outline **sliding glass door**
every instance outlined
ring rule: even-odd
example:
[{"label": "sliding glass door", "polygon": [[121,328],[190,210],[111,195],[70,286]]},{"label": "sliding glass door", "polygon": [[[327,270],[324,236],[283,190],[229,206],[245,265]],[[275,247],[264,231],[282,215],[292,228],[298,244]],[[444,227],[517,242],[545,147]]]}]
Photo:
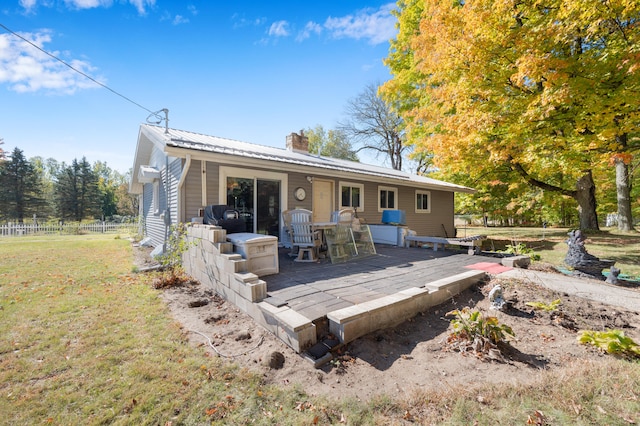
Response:
[{"label": "sliding glass door", "polygon": [[280,237],[281,194],[282,181],[277,179],[264,179],[260,177],[252,177],[232,176],[236,174],[243,174],[248,172],[231,171],[226,177],[226,204],[239,211],[240,217],[245,220],[247,232],[251,232]]}]

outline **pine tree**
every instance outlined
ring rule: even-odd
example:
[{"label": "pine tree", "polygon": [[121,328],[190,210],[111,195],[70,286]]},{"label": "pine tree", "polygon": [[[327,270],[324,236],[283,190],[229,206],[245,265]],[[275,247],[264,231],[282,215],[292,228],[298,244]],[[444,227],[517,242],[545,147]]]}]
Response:
[{"label": "pine tree", "polygon": [[5,160],[0,163],[0,215],[5,218],[23,223],[25,218],[37,213],[44,203],[44,199],[40,196],[41,190],[37,174],[33,165],[24,156],[23,151],[16,147],[10,156],[10,160]]},{"label": "pine tree", "polygon": [[70,166],[63,165],[57,176],[57,181],[56,185],[58,214],[63,219],[78,221],[78,222],[87,217],[101,216],[101,199],[98,184],[98,178],[84,156],[79,163],[75,158]]}]

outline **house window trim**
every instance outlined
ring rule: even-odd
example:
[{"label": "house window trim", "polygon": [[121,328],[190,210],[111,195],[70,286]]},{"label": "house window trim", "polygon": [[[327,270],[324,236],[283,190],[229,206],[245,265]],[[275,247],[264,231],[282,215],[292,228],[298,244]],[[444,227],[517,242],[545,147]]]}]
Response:
[{"label": "house window trim", "polygon": [[[415,213],[422,213],[424,214],[431,213],[432,201],[431,191],[423,190],[416,190],[415,193],[414,199],[414,203]],[[418,208],[417,199],[418,195],[427,195],[428,199],[428,209],[426,209]]]},{"label": "house window trim", "polygon": [[[378,195],[378,199],[377,204],[378,212],[382,212],[386,210],[397,210],[398,208],[398,188],[396,187],[384,186],[378,186],[378,190],[377,191]],[[380,194],[382,190],[389,192],[393,192],[394,194],[394,207],[385,207],[387,208],[380,207],[381,195],[382,194]]]},{"label": "house window trim", "polygon": [[152,196],[153,214],[157,216],[161,215],[160,200],[160,180],[158,179],[154,179],[152,183],[152,192],[153,190]]},{"label": "house window trim", "polygon": [[[338,193],[340,209],[350,208],[354,208],[355,212],[364,212],[364,183],[359,183],[347,181],[339,181],[338,186]],[[352,206],[346,206],[342,205],[342,191],[343,187],[358,188],[360,191],[360,206],[356,208]]]}]

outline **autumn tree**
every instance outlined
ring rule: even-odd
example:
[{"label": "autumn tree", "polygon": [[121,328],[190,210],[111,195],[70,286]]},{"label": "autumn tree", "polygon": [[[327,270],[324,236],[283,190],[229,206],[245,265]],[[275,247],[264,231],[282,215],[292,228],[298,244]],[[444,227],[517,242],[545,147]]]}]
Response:
[{"label": "autumn tree", "polygon": [[606,168],[612,158],[627,158],[637,153],[638,145],[629,143],[629,136],[636,132],[640,110],[640,54],[638,50],[640,5],[636,2],[620,0],[605,3],[582,0],[552,0],[543,4],[536,1],[485,0],[444,2],[407,0],[398,2],[399,33],[392,43],[387,63],[395,77],[383,87],[384,98],[391,99],[405,119],[410,140],[424,150],[434,153],[434,159],[442,170],[468,173],[470,177],[487,178],[486,171],[509,169],[510,174],[534,186],[573,198],[579,207],[581,229],[598,229],[593,169]]},{"label": "autumn tree", "polygon": [[378,93],[378,84],[368,84],[363,91],[354,98],[348,101],[345,112],[347,119],[339,124],[339,129],[350,139],[360,146],[355,150],[358,152],[365,150],[374,152],[376,156],[381,155],[389,159],[392,168],[396,170],[402,170],[404,156],[408,154],[410,148],[405,143],[403,118]]},{"label": "autumn tree", "polygon": [[323,156],[348,160],[353,161],[359,161],[357,154],[350,143],[344,132],[339,130],[325,130],[322,125],[316,125],[315,129],[309,128],[305,130],[305,134],[308,138],[309,142],[309,152],[319,154]]}]

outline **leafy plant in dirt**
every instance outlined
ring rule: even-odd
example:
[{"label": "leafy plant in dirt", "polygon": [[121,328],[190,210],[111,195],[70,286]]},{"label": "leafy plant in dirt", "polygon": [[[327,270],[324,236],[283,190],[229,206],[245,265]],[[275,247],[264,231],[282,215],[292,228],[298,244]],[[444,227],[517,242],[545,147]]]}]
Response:
[{"label": "leafy plant in dirt", "polygon": [[620,356],[626,358],[640,358],[640,346],[623,332],[620,330],[595,331],[589,330],[581,330],[578,335],[577,339],[582,344],[590,344],[609,354]]},{"label": "leafy plant in dirt", "polygon": [[547,312],[551,312],[557,310],[560,305],[561,305],[561,301],[560,299],[556,299],[549,304],[547,304],[543,302],[527,302],[526,305],[532,307],[537,310],[543,310]]},{"label": "leafy plant in dirt", "polygon": [[185,251],[189,249],[190,244],[186,237],[186,226],[181,223],[171,227],[165,246],[165,252],[157,258],[163,268],[162,272],[153,280],[153,287],[157,289],[179,286],[191,282],[191,278],[185,273],[182,267],[182,256]]},{"label": "leafy plant in dirt", "polygon": [[447,313],[446,316],[455,316],[451,321],[452,330],[447,339],[447,343],[461,352],[467,352],[472,351],[479,356],[486,356],[491,359],[504,361],[498,345],[508,343],[515,335],[511,327],[505,324],[500,324],[498,318],[494,316],[485,317],[478,309],[472,310],[468,307],[458,310],[454,310]]},{"label": "leafy plant in dirt", "polygon": [[540,256],[537,254],[535,254],[533,249],[529,248],[523,243],[514,243],[515,244],[506,245],[504,250],[500,250],[497,252],[501,253],[513,255],[527,255],[533,260],[540,260]]}]

